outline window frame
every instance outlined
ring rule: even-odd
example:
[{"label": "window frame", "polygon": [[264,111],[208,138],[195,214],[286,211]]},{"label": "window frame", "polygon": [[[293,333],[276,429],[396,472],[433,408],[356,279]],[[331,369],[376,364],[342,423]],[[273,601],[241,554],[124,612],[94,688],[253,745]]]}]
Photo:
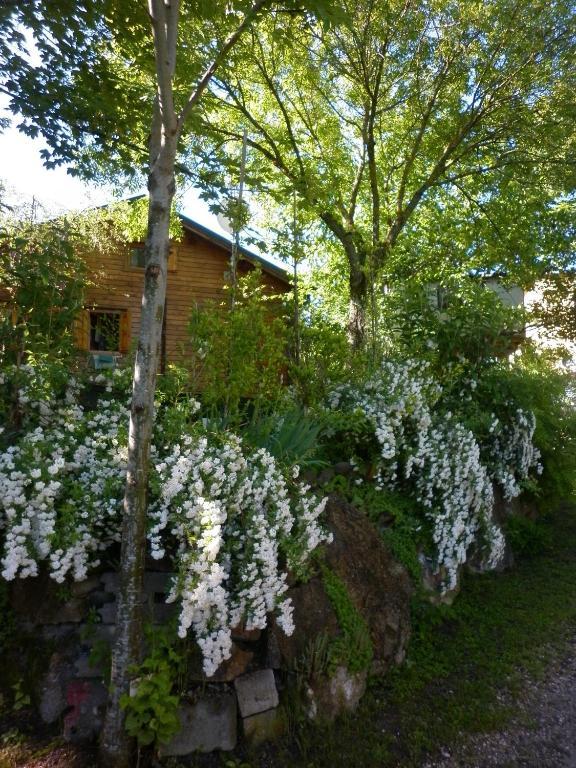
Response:
[{"label": "window frame", "polygon": [[[141,242],[138,243],[133,243],[129,246],[126,259],[127,268],[132,271],[136,271],[143,272],[145,268],[145,265],[132,264],[132,256],[135,250],[143,251],[145,244]],[[176,244],[170,242],[168,257],[168,272],[177,272],[178,248]]]}]

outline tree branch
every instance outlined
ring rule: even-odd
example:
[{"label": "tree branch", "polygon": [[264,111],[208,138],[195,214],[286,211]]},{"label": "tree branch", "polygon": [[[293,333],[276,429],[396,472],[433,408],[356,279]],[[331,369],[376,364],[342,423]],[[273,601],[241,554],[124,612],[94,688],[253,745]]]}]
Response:
[{"label": "tree branch", "polygon": [[209,84],[214,74],[224,61],[230,51],[240,39],[243,34],[252,24],[259,13],[272,4],[275,0],[258,0],[251,7],[246,14],[242,22],[232,34],[227,39],[201,77],[182,110],[178,122],[180,132],[184,124],[191,111],[198,103],[202,94]]}]

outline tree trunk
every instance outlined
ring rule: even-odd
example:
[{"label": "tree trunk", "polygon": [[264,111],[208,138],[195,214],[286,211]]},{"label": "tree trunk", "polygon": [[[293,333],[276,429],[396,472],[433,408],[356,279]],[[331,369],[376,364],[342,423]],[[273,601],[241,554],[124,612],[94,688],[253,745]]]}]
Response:
[{"label": "tree trunk", "polygon": [[176,137],[165,137],[162,150],[149,176],[149,208],[145,279],[139,337],[134,370],[132,400],[129,433],[127,479],[124,499],[120,583],[117,606],[116,638],[112,658],[110,699],[101,738],[100,749],[101,764],[115,768],[128,768],[134,764],[132,758],[132,744],[124,728],[124,714],[120,704],[121,697],[129,692],[131,677],[131,665],[142,657],[142,600],[147,521],[147,494],[150,448],[154,419],[154,397],[160,349],[166,291],[170,212],[174,191],[174,166],[176,150]]},{"label": "tree trunk", "polygon": [[350,265],[349,287],[350,291],[348,319],[348,334],[352,345],[355,350],[362,349],[366,341],[366,328],[368,297],[368,287],[366,275],[362,269],[355,269]]},{"label": "tree trunk", "polygon": [[166,297],[170,212],[175,190],[175,163],[178,142],[185,120],[196,106],[214,74],[241,36],[271,0],[256,0],[234,32],[226,39],[192,91],[178,118],[174,102],[174,81],[180,0],[149,0],[148,6],[154,39],[157,86],[156,100],[150,137],[149,207],[145,278],[139,338],[134,370],[131,414],[129,432],[127,477],[124,501],[120,581],[117,609],[117,632],[112,661],[110,697],[100,743],[100,763],[110,768],[129,768],[133,766],[131,741],[124,728],[124,715],[120,703],[122,696],[130,693],[131,668],[142,656],[142,598],[146,543],[147,515],[147,495],[150,449],[154,418],[154,399]]}]

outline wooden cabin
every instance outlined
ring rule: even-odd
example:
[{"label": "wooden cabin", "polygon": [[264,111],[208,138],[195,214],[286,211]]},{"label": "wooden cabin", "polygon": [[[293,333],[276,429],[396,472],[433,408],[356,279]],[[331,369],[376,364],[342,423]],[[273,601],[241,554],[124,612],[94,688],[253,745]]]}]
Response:
[{"label": "wooden cabin", "polygon": [[[111,367],[129,351],[138,337],[144,272],[144,243],[132,243],[119,246],[111,252],[95,252],[87,255],[86,259],[92,284],[87,291],[85,308],[76,326],[76,343],[78,348],[90,354],[96,368]],[[225,296],[224,286],[230,271],[231,244],[227,239],[182,215],[183,235],[181,241],[172,243],[170,247],[161,357],[161,365],[178,360],[186,348],[191,307],[207,300],[221,301]],[[241,246],[238,255],[237,273],[239,278],[256,267],[260,267],[265,291],[271,295],[287,292],[290,288],[289,278],[284,270]]]}]

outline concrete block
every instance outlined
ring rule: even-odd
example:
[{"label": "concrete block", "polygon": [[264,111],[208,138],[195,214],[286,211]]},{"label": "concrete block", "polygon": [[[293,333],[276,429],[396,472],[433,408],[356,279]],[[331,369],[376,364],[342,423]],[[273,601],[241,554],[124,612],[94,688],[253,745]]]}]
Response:
[{"label": "concrete block", "polygon": [[163,603],[155,603],[152,607],[153,622],[157,624],[162,624],[166,623],[171,619],[172,619],[179,609],[179,605],[173,603],[169,604]]},{"label": "concrete block", "polygon": [[100,579],[104,586],[105,591],[117,593],[119,584],[119,574],[116,572],[106,572],[101,574]]},{"label": "concrete block", "polygon": [[153,594],[157,593],[165,595],[169,592],[172,583],[177,574],[169,572],[146,572],[144,576],[144,591]]},{"label": "concrete block", "polygon": [[84,597],[99,588],[101,579],[97,576],[93,576],[79,582],[73,582],[70,587],[72,595],[80,598]]},{"label": "concrete block", "polygon": [[73,670],[67,659],[55,652],[50,659],[48,670],[42,680],[39,691],[39,712],[43,722],[49,724],[56,722],[67,708],[67,703],[65,693],[65,687],[67,683],[73,676]]},{"label": "concrete block", "polygon": [[99,616],[100,614],[102,624],[115,624],[116,620],[116,615],[117,609],[116,602],[103,604],[98,610]]},{"label": "concrete block", "polygon": [[244,718],[242,722],[244,735],[246,741],[250,747],[255,747],[267,741],[275,741],[287,733],[287,720],[284,712],[279,708],[275,708]]},{"label": "concrete block", "polygon": [[85,619],[88,607],[85,601],[79,598],[73,597],[53,611],[46,611],[46,615],[41,615],[40,622],[46,625],[52,624],[59,625],[63,624],[80,623]]},{"label": "concrete block", "polygon": [[108,699],[108,690],[102,683],[91,680],[73,680],[67,685],[66,692],[67,713],[64,718],[64,727],[63,736],[68,741],[81,741],[93,738],[101,730],[104,712]]},{"label": "concrete block", "polygon": [[75,669],[75,676],[81,678],[103,678],[104,674],[104,671],[101,664],[90,664],[90,654],[87,652],[82,652],[76,660],[74,665]]}]

